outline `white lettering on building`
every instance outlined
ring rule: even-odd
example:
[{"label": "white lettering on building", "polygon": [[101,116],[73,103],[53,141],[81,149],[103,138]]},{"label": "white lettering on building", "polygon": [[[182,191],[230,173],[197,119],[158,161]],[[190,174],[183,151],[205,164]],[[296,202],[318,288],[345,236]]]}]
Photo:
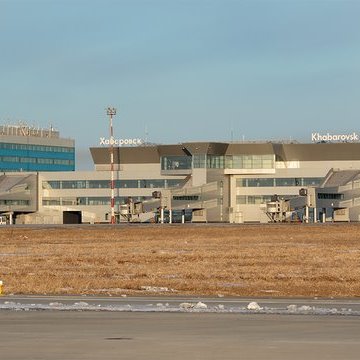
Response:
[{"label": "white lettering on building", "polygon": [[114,139],[112,136],[110,139],[104,138],[106,137],[101,137],[100,140],[100,145],[110,145],[121,146],[125,145],[132,146],[138,146],[143,144],[143,140],[141,139],[136,138],[130,139]]},{"label": "white lettering on building", "polygon": [[311,136],[311,141],[314,142],[357,142],[360,140],[359,135],[354,132],[350,134],[335,134],[333,135],[329,133],[322,135],[319,133],[312,133]]}]

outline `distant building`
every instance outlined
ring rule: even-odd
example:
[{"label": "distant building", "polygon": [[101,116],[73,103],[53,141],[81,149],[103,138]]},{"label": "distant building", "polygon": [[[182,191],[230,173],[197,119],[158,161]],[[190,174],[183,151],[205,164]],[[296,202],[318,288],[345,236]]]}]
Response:
[{"label": "distant building", "polygon": [[[360,167],[360,143],[316,143],[312,144],[259,142],[220,143],[210,142],[190,142],[173,145],[127,146],[113,147],[115,180],[114,199],[117,221],[151,221],[160,217],[165,221],[183,220],[197,222],[262,223],[271,222],[273,218],[269,217],[268,206],[277,198],[273,205],[282,204],[278,218],[309,221],[360,220],[360,196],[358,192]],[[90,148],[95,167],[95,171],[51,172],[7,173],[0,177],[0,213],[10,216],[18,223],[108,223],[110,219],[111,190],[110,181],[110,156],[109,147]],[[128,209],[132,211],[135,216],[128,216]],[[333,169],[341,169],[346,172],[339,173]],[[298,196],[303,193],[308,196]],[[284,205],[289,200],[289,206]]]},{"label": "distant building", "polygon": [[60,138],[59,132],[50,127],[50,129],[46,129],[31,127],[25,124],[17,125],[4,125],[0,126],[0,172],[18,172],[41,171],[75,171],[75,140]]}]

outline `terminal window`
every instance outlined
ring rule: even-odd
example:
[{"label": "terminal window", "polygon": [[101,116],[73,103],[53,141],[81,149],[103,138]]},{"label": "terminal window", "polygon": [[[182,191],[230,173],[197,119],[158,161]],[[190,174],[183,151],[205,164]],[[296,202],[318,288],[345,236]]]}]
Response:
[{"label": "terminal window", "polygon": [[192,167],[192,157],[190,156],[162,156],[161,159],[161,170],[176,170],[191,169]]}]

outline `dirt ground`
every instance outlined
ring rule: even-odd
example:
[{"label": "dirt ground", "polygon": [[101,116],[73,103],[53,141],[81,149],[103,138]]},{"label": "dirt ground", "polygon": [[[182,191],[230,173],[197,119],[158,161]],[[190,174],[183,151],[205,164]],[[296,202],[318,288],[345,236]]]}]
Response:
[{"label": "dirt ground", "polygon": [[195,295],[325,297],[360,297],[360,224],[228,225],[168,225],[139,225],[31,227],[4,227],[0,229],[0,280],[4,281],[4,294],[86,294],[109,295]]}]

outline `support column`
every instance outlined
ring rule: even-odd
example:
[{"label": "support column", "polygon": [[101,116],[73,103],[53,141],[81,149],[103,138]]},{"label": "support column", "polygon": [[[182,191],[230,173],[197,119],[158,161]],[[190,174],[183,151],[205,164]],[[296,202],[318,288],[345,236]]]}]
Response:
[{"label": "support column", "polygon": [[160,212],[160,223],[163,224],[164,222],[164,208],[161,207]]}]

